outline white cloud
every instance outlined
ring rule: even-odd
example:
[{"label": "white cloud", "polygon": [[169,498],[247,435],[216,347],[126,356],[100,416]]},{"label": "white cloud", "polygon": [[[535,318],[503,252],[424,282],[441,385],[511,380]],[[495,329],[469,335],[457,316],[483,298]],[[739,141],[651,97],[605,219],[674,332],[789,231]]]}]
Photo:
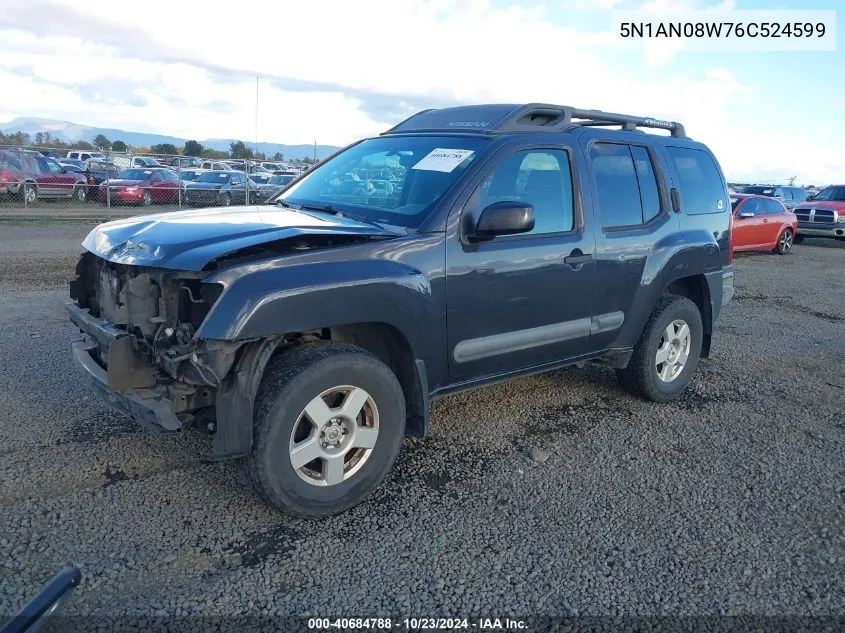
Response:
[{"label": "white cloud", "polygon": [[[825,139],[813,139],[814,157],[793,168],[793,153],[771,151],[761,155],[757,147],[772,147],[769,130],[756,129],[754,120],[736,120],[735,113],[754,93],[731,68],[714,68],[705,73],[668,73],[663,65],[675,52],[668,48],[650,50],[645,58],[658,66],[635,71],[616,67],[617,44],[610,32],[583,32],[566,25],[555,11],[621,8],[622,0],[535,0],[524,6],[503,7],[488,0],[322,0],[282,4],[269,0],[255,0],[246,7],[222,7],[185,0],[168,5],[160,20],[116,8],[110,0],[92,0],[71,4],[50,0],[7,0],[0,21],[0,120],[27,115],[66,119],[77,123],[198,138],[233,137],[255,139],[255,75],[260,75],[258,133],[263,141],[340,144],[382,131],[417,108],[452,102],[518,102],[543,101],[682,120],[691,136],[713,145],[728,173],[745,173],[746,169],[807,171],[806,178],[833,178],[832,169],[845,171],[839,147]],[[649,0],[640,6],[698,8],[708,6],[697,0]],[[777,143],[802,147],[808,140],[781,130]],[[52,21],[38,22],[38,15],[56,16]],[[730,0],[710,7],[731,8]]]}]

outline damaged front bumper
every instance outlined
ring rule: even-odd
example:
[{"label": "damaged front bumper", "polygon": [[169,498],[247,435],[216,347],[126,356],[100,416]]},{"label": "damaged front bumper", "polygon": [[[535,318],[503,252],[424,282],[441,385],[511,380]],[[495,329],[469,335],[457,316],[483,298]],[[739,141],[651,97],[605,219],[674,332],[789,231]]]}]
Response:
[{"label": "damaged front bumper", "polygon": [[89,381],[101,394],[106,401],[122,412],[129,415],[153,432],[176,431],[181,430],[181,423],[175,413],[171,402],[163,397],[160,389],[139,390],[127,393],[110,390],[107,384],[107,373],[92,356],[92,352],[97,349],[97,344],[84,341],[77,341],[72,344],[75,363],[83,369]]},{"label": "damaged front bumper", "polygon": [[[157,432],[181,430],[182,424],[174,408],[172,397],[167,386],[157,384],[151,369],[136,360],[129,346],[131,339],[127,334],[103,320],[91,316],[89,312],[70,301],[65,304],[71,321],[84,332],[86,339],[74,342],[72,346],[74,361],[83,371],[89,383],[97,389],[105,400],[119,410],[129,415],[150,430]],[[135,384],[146,385],[123,391],[118,390],[116,384],[126,379],[121,374],[135,374]],[[97,359],[106,356],[105,366],[112,369],[106,369]],[[124,362],[118,363],[115,359],[120,356],[124,357]]]}]

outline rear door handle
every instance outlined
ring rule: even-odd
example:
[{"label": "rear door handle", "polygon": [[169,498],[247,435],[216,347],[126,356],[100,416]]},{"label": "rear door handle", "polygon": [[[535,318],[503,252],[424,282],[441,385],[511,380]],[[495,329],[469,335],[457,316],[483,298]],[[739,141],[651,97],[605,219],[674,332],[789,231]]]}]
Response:
[{"label": "rear door handle", "polygon": [[591,254],[582,254],[572,254],[564,258],[564,263],[570,266],[577,266],[592,261],[593,257]]}]

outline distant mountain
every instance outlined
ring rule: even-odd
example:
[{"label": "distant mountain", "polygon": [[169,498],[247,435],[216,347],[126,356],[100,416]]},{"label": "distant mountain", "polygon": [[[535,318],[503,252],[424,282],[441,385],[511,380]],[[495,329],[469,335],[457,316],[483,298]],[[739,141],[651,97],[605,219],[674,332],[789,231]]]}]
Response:
[{"label": "distant mountain", "polygon": [[[37,117],[20,117],[6,123],[0,123],[0,133],[26,132],[33,140],[37,133],[49,133],[52,137],[66,142],[83,141],[91,142],[97,135],[102,134],[112,141],[119,139],[132,146],[148,146],[169,143],[181,148],[188,139],[164,135],[132,132],[117,129],[92,127],[69,122]],[[307,144],[293,145],[265,142],[258,142],[257,149],[269,157],[280,151],[286,158],[313,158],[315,150],[314,145]],[[231,143],[238,139],[212,139],[198,140],[204,147],[220,151],[228,151]],[[339,147],[328,145],[316,145],[316,157],[321,159],[336,151]],[[256,146],[246,139],[242,139],[248,148],[252,149]]]}]

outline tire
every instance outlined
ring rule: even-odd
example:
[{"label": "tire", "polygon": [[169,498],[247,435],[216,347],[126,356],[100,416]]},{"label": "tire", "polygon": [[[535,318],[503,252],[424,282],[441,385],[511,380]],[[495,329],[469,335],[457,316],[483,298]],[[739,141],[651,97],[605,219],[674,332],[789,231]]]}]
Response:
[{"label": "tire", "polygon": [[773,252],[780,255],[787,255],[791,250],[795,237],[791,228],[785,228],[778,238],[778,240]]},{"label": "tire", "polygon": [[73,197],[78,203],[83,204],[87,201],[87,190],[85,186],[82,186],[77,186],[74,190],[72,194]]},{"label": "tire", "polygon": [[38,196],[37,188],[35,184],[30,183],[26,183],[22,188],[20,193],[22,202],[23,201],[28,205],[34,204],[37,200]]},{"label": "tire", "polygon": [[[686,297],[674,295],[669,295],[661,297],[646,324],[627,367],[617,370],[617,376],[622,387],[634,395],[656,402],[668,402],[678,397],[692,379],[698,364],[703,338],[703,326],[700,312],[696,304]],[[672,365],[672,371],[677,371],[674,377],[666,375],[667,380],[662,379],[658,373],[657,356],[663,344],[664,334],[673,324],[673,331],[678,332],[677,323],[685,323],[689,332],[688,343],[674,350],[669,349],[670,354],[686,351],[686,360],[678,372],[677,363]],[[661,364],[661,369],[666,368],[668,361]]]},{"label": "tire", "polygon": [[230,206],[231,204],[231,198],[230,194],[226,193],[225,193],[221,196],[220,201],[220,205],[223,206]]},{"label": "tire", "polygon": [[142,200],[141,204],[145,207],[148,207],[152,205],[152,195],[150,191],[144,190],[142,196]]},{"label": "tire", "polygon": [[[405,399],[401,386],[392,371],[374,355],[356,346],[336,343],[319,342],[299,345],[276,355],[267,365],[255,401],[252,453],[243,460],[246,474],[253,488],[266,503],[290,515],[312,518],[330,516],[344,511],[360,503],[383,481],[395,462],[405,431]],[[320,396],[328,391],[345,402],[366,399],[357,416],[338,423],[340,416],[328,418],[328,407],[320,417]],[[313,442],[311,454],[317,455],[314,461],[294,464],[293,450],[302,452],[308,441]],[[335,468],[330,468],[326,455],[345,456],[331,461]],[[377,430],[363,432],[363,419]],[[305,412],[306,406],[314,412],[315,424]],[[327,449],[320,439],[339,444]],[[356,447],[356,441],[368,446],[374,441],[371,449]],[[328,401],[332,407],[339,403]]]}]

